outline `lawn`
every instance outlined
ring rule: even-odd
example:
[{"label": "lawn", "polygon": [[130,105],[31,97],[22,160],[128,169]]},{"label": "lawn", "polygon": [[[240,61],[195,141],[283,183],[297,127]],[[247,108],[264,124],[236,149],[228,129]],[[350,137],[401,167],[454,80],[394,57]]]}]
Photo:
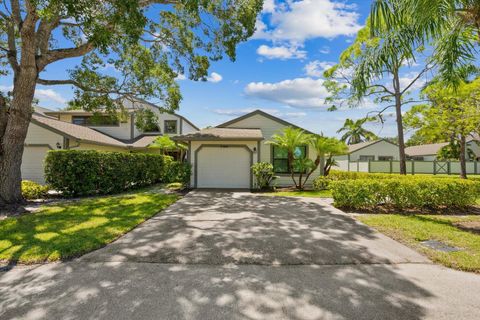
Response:
[{"label": "lawn", "polygon": [[37,213],[25,215],[18,218],[10,218],[0,221],[0,261],[12,263],[35,263],[67,259],[78,256],[101,247],[111,242],[176,201],[180,196],[172,194],[164,194],[155,189],[145,190],[114,196],[108,196],[44,206]]},{"label": "lawn", "polygon": [[280,191],[266,193],[263,194],[265,195],[278,196],[284,196],[303,197],[324,198],[331,198],[332,194],[330,190],[308,190],[300,191],[290,190],[286,191],[282,190]]},{"label": "lawn", "polygon": [[[480,224],[480,216],[456,216],[434,215],[409,215],[387,214],[358,215],[358,219],[364,223],[397,240],[404,243],[425,254],[433,261],[455,269],[480,273],[480,234],[462,230],[454,225],[460,223],[464,224],[473,223]],[[453,252],[444,252],[424,247],[420,242],[426,240],[435,240],[440,241],[448,245],[462,249],[461,251]]]}]

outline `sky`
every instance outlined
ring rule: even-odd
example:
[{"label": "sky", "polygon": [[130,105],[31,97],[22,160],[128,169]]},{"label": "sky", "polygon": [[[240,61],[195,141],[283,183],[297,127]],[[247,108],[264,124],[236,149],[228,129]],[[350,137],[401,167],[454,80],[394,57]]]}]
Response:
[{"label": "sky", "polygon": [[[207,82],[197,82],[178,78],[183,98],[178,112],[200,127],[214,126],[256,109],[260,109],[311,131],[332,136],[339,136],[336,132],[342,125],[346,118],[357,119],[364,117],[368,112],[379,108],[372,103],[367,103],[363,106],[335,111],[328,111],[324,100],[328,93],[323,86],[323,71],[336,63],[341,52],[351,44],[357,32],[364,24],[370,8],[371,0],[284,0],[265,0],[263,10],[257,21],[257,31],[251,39],[239,45],[237,49],[237,58],[235,62],[226,59],[212,63]],[[66,86],[45,87],[39,85],[35,93],[40,105],[51,109],[62,109],[73,95],[73,88]],[[65,60],[49,67],[42,78],[60,78],[67,75],[66,70],[71,69],[77,61]],[[390,117],[383,126],[373,125],[369,128],[382,137],[396,136],[395,121]],[[406,81],[415,76],[415,67],[410,67],[402,75],[402,79]],[[7,90],[11,84],[11,79],[3,78],[0,82],[0,90]]]}]

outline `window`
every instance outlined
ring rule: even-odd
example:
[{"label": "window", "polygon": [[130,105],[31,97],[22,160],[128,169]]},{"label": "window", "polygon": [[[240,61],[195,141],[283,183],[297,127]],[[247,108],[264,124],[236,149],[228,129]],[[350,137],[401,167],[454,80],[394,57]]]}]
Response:
[{"label": "window", "polygon": [[359,157],[359,161],[373,161],[375,160],[375,156],[371,155],[360,155]]},{"label": "window", "polygon": [[169,134],[176,134],[177,132],[177,120],[165,120],[164,123],[165,128],[164,129],[164,133]]},{"label": "window", "polygon": [[114,116],[95,115],[93,116],[72,116],[72,123],[75,124],[85,126],[118,126],[119,122],[118,118]]},{"label": "window", "polygon": [[[273,156],[273,164],[275,173],[289,173],[288,151],[285,149],[274,145],[272,150]],[[307,151],[307,146],[300,146],[295,149],[294,154],[296,158],[305,158]],[[294,168],[295,173],[298,173],[299,171]]]},{"label": "window", "polygon": [[422,156],[414,156],[409,158],[412,160],[417,161],[424,161],[424,157]]},{"label": "window", "polygon": [[380,161],[388,161],[393,160],[393,156],[379,156],[378,159]]}]

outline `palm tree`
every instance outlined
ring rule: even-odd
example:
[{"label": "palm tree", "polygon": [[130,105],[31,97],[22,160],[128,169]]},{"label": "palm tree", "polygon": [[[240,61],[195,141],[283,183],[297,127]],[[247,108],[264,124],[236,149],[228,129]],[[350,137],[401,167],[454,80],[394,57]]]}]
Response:
[{"label": "palm tree", "polygon": [[366,122],[371,121],[369,117],[356,120],[348,119],[347,118],[342,128],[340,128],[336,133],[346,132],[341,136],[341,141],[345,142],[349,145],[372,140],[378,137],[372,132],[362,127]]},{"label": "palm tree", "polygon": [[407,50],[412,50],[419,43],[433,45],[433,52],[432,59],[439,67],[439,72],[443,80],[452,84],[458,85],[471,65],[477,58],[475,48],[480,42],[480,2],[476,0],[376,0],[372,5],[370,17],[370,28],[373,37],[378,36],[387,32],[402,32],[402,40],[397,44]]},{"label": "palm tree", "polygon": [[348,153],[348,147],[344,142],[339,140],[335,138],[326,137],[322,135],[316,135],[310,140],[310,144],[315,151],[316,151],[317,157],[314,162],[315,167],[310,171],[305,179],[305,183],[313,172],[316,170],[322,161],[322,159],[325,159],[325,163],[323,165],[323,175],[327,176],[334,161],[332,157]]},{"label": "palm tree", "polygon": [[164,155],[168,152],[174,151],[178,151],[179,153],[179,160],[183,160],[185,151],[188,149],[185,145],[178,143],[174,141],[168,136],[158,136],[148,147],[148,148],[157,149],[159,149],[161,154]]},{"label": "palm tree", "polygon": [[[296,182],[295,177],[294,163],[296,159],[295,158],[295,150],[297,147],[307,145],[311,139],[311,135],[307,134],[302,129],[290,127],[288,127],[283,130],[281,134],[276,134],[272,135],[271,140],[267,141],[266,143],[274,145],[283,148],[287,151],[288,167],[289,172],[296,188],[301,189],[303,188],[302,179],[302,172],[299,178],[299,183]],[[300,160],[299,165],[304,169],[308,166],[308,162]]]}]

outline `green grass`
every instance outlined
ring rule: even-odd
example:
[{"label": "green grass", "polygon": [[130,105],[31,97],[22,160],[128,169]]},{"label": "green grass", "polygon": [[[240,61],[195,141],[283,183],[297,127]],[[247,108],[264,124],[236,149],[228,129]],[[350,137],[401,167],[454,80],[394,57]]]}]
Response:
[{"label": "green grass", "polygon": [[264,195],[279,196],[288,196],[303,197],[324,198],[328,198],[332,197],[332,194],[330,190],[322,190],[318,191],[306,190],[304,191],[280,191],[274,192],[264,193]]},{"label": "green grass", "polygon": [[[480,273],[480,234],[477,234],[459,229],[452,223],[476,221],[480,223],[480,216],[465,216],[419,215],[381,214],[372,214],[370,215],[362,215],[357,218],[364,223],[375,228],[381,232],[416,249],[425,254],[433,261],[455,269]],[[462,251],[452,252],[443,252],[425,247],[419,243],[426,240],[437,240],[462,249]]]},{"label": "green grass", "polygon": [[10,218],[0,221],[0,261],[5,262],[34,263],[47,262],[66,259],[78,256],[106,245],[132,229],[142,222],[151,217],[177,200],[180,196],[171,194],[164,194],[150,190],[144,190],[117,196],[108,196],[44,206],[37,213],[25,215],[18,218]]}]

